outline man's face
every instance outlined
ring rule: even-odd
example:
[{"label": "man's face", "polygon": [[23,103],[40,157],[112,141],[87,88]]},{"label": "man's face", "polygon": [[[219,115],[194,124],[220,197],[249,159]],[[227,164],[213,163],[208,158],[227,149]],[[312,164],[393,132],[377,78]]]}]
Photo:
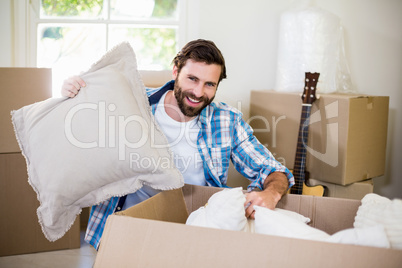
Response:
[{"label": "man's face", "polygon": [[214,64],[208,64],[201,62],[196,62],[189,59],[178,74],[177,67],[174,67],[173,72],[175,83],[174,94],[178,105],[184,116],[191,118],[200,114],[202,110],[212,102],[215,96],[221,71],[221,66]]}]

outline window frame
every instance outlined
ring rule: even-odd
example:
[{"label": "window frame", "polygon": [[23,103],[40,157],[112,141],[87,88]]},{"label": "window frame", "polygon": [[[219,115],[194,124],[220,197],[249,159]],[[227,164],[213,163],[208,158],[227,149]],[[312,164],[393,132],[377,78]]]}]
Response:
[{"label": "window frame", "polygon": [[[69,18],[55,19],[52,18],[40,19],[40,0],[14,0],[13,4],[14,22],[14,62],[16,67],[37,67],[37,41],[38,36],[37,31],[39,23],[64,23],[73,24],[77,23],[100,24],[104,24],[106,28],[106,32],[107,34],[109,24],[122,24],[150,26],[175,26],[178,30],[178,48],[182,47],[185,43],[187,31],[187,18],[186,14],[187,6],[187,0],[178,0],[178,20],[110,20],[109,8],[108,11],[108,19],[73,19]],[[161,71],[157,71],[147,70],[147,74],[155,73],[156,75],[160,74],[164,77],[166,77],[166,72],[171,70]],[[108,39],[106,35],[106,48],[108,44]],[[106,0],[109,7],[110,0]]]}]

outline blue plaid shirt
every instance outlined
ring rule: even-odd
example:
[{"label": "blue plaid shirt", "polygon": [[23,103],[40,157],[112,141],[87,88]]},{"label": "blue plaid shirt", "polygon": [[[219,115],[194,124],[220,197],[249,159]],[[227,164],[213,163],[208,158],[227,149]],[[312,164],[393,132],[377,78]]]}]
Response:
[{"label": "blue plaid shirt", "polygon": [[[250,126],[243,120],[239,111],[223,103],[212,103],[204,109],[203,109],[199,117],[198,123],[201,128],[198,137],[197,145],[204,167],[204,173],[206,181],[209,186],[220,187],[226,187],[227,178],[228,174],[229,162],[231,160],[236,170],[251,181],[248,187],[249,191],[255,188],[263,189],[264,181],[267,176],[273,172],[285,172],[289,181],[289,188],[294,184],[294,180],[293,176],[287,168],[278,162],[268,150],[256,139]],[[94,246],[94,248],[98,249],[100,241],[106,221],[107,217],[115,211],[120,197],[114,197],[98,205],[92,207],[85,237],[85,241]],[[174,81],[171,81],[162,87],[157,89],[147,89],[147,94],[149,98],[153,113],[155,113],[158,101],[161,95],[168,90],[173,89]],[[158,99],[154,103],[151,101],[152,97],[158,95]]]}]

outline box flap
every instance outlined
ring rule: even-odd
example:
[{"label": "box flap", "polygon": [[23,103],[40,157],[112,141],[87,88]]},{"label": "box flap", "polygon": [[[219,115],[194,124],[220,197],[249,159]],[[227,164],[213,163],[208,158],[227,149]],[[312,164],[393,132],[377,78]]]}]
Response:
[{"label": "box flap", "polygon": [[184,200],[183,194],[181,189],[176,189],[174,190],[164,191],[132,207],[122,211],[115,213],[119,215],[134,217],[146,219],[151,219],[156,220],[173,222],[180,223],[185,223],[187,218],[188,218],[188,214]]},{"label": "box flap", "polygon": [[303,215],[311,219],[310,225],[326,232],[333,235],[336,232],[353,227],[354,218],[361,203],[359,200],[346,199],[327,197],[320,197],[301,195],[287,194],[278,203],[277,207],[280,208],[293,211]]},{"label": "box flap", "polygon": [[224,189],[224,188],[215,187],[201,186],[192,185],[186,184],[182,189],[187,208],[189,213],[190,213],[205,205],[213,194]]}]

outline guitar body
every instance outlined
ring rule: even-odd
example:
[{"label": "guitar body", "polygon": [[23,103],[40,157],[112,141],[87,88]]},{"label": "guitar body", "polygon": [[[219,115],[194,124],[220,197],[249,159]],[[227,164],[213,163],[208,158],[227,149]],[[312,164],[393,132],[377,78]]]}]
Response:
[{"label": "guitar body", "polygon": [[[327,191],[326,187],[321,185],[311,186],[309,186],[304,183],[303,182],[301,193],[303,195],[317,196],[321,197],[326,195],[326,191]],[[290,189],[288,192],[288,193],[292,193]]]},{"label": "guitar body", "polygon": [[[292,193],[305,195],[316,196],[322,197],[327,195],[327,189],[325,186],[321,185],[311,186],[307,184],[305,183],[307,182],[303,182],[301,186],[301,192],[292,192],[291,189],[287,192],[290,193]],[[306,177],[308,177],[308,172],[306,172]],[[293,170],[289,170],[292,172],[293,174]]]},{"label": "guitar body", "polygon": [[325,187],[321,185],[313,186],[308,186],[304,183],[303,182],[302,195],[320,196],[325,196],[326,190],[326,188]]},{"label": "guitar body", "polygon": [[295,179],[295,185],[290,189],[290,193],[294,194],[298,194],[318,196],[324,196],[326,193],[326,187],[319,185],[312,187],[305,183],[308,178],[308,172],[305,171],[306,165],[306,155],[307,151],[306,149],[308,141],[308,136],[310,113],[312,104],[316,99],[316,94],[315,96],[317,82],[318,82],[319,73],[310,73],[306,73],[305,85],[304,90],[302,96],[302,111],[299,129],[299,133],[297,143],[296,155],[295,157],[293,174]]}]

